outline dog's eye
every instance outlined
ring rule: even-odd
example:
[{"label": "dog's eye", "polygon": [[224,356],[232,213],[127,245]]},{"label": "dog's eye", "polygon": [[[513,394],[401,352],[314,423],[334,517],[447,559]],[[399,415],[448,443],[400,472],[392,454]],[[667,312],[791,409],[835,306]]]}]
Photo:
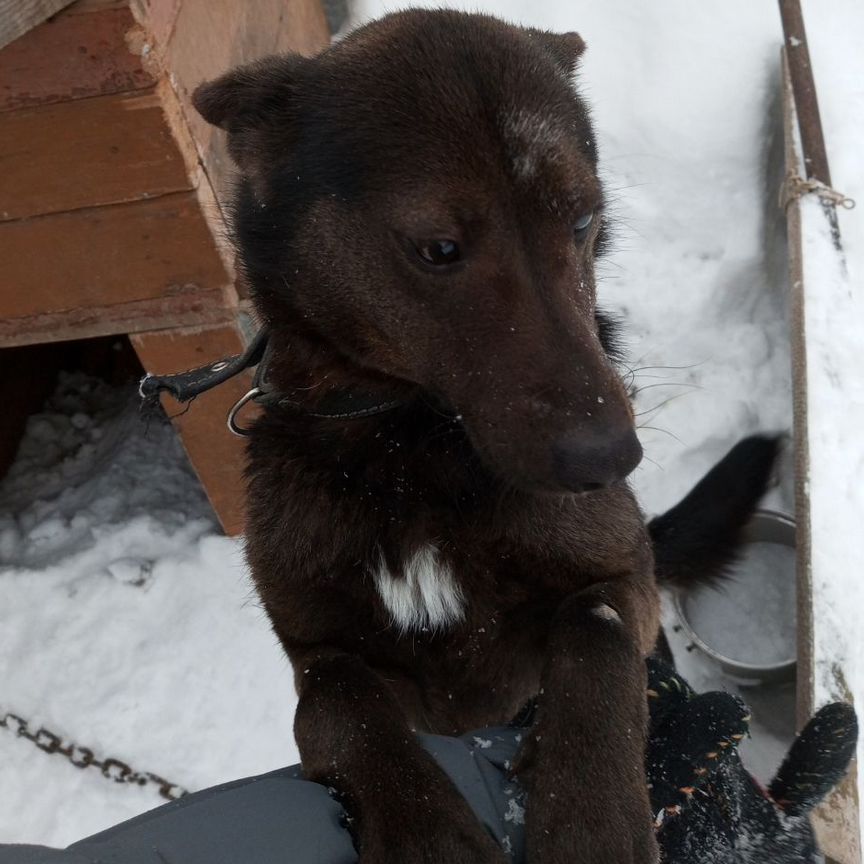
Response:
[{"label": "dog's eye", "polygon": [[436,267],[445,267],[459,261],[461,257],[459,247],[454,241],[447,239],[440,239],[427,242],[417,246],[417,251],[422,260],[427,264]]},{"label": "dog's eye", "polygon": [[592,211],[584,215],[577,220],[574,225],[573,228],[574,235],[577,241],[584,239],[594,219],[594,212]]}]

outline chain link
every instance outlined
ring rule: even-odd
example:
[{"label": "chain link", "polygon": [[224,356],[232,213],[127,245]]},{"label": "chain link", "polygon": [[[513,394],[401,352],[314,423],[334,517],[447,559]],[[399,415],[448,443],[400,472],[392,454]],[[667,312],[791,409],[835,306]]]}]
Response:
[{"label": "chain link", "polygon": [[152,772],[134,770],[124,761],[110,757],[99,760],[91,749],[71,742],[65,742],[61,736],[43,727],[33,732],[25,719],[11,712],[4,713],[0,709],[0,725],[18,736],[30,741],[37,747],[47,753],[63,755],[73,766],[82,769],[93,767],[98,768],[104,777],[115,782],[143,786],[149,784],[157,786],[160,796],[168,800],[175,800],[186,795],[188,791],[176,784]]}]

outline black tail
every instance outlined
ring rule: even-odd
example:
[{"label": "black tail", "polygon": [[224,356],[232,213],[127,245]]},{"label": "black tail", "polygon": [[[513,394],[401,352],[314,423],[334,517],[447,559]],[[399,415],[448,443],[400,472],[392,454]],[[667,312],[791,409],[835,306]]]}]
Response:
[{"label": "black tail", "polygon": [[767,488],[780,448],[780,437],[752,436],[742,440],[702,478],[683,500],[665,513],[653,519],[648,525],[654,548],[657,580],[664,583],[714,583],[724,578],[730,565],[734,562],[741,544],[741,532],[750,519]]}]

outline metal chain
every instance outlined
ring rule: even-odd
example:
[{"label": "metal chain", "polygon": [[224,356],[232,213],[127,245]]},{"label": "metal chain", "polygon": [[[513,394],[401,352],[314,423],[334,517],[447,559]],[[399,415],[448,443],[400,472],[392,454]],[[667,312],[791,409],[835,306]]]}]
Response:
[{"label": "metal chain", "polygon": [[188,790],[152,772],[133,770],[126,762],[112,757],[97,759],[92,749],[70,742],[64,742],[62,737],[42,727],[34,733],[25,719],[13,713],[0,711],[0,726],[1,726],[30,741],[46,753],[63,755],[74,766],[81,769],[93,767],[98,768],[104,777],[118,783],[125,783],[141,786],[149,784],[157,786],[160,796],[168,800],[175,800],[188,794]]}]

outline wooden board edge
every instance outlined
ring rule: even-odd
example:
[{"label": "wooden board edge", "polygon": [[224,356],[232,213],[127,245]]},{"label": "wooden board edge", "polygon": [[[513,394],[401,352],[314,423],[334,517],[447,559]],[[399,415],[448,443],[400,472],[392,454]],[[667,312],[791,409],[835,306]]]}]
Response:
[{"label": "wooden board edge", "polygon": [[[0,223],[15,222],[59,214],[152,200],[193,190],[197,178],[190,171],[169,123],[158,89],[158,87],[96,95],[83,99],[28,107],[2,114],[9,128],[0,138],[5,169],[18,177],[18,183],[4,193]],[[38,138],[52,140],[51,148],[27,146],[27,142]],[[109,145],[117,156],[107,154]],[[99,137],[94,137],[93,128],[99,129]]]},{"label": "wooden board edge", "polygon": [[[226,534],[234,536],[242,533],[245,519],[245,443],[228,431],[226,421],[230,407],[251,388],[252,374],[247,370],[236,377],[201,395],[185,406],[163,394],[162,405],[177,431],[189,459]],[[133,334],[130,340],[144,368],[149,372],[164,374],[197,367],[243,350],[248,342],[242,314],[238,314],[234,319],[217,326],[185,328],[181,327]]]},{"label": "wooden board edge", "polygon": [[93,97],[144,90],[155,86],[156,79],[147,68],[149,49],[140,36],[141,29],[126,6],[107,7],[71,14],[79,4],[75,3],[64,11],[52,17],[0,50],[0,78],[4,85],[0,100],[0,115],[24,109],[89,99]]},{"label": "wooden board edge", "polygon": [[130,0],[76,0],[66,7],[57,14],[56,18],[90,14],[105,11],[111,11],[128,8],[130,4]]},{"label": "wooden board edge", "polygon": [[230,305],[237,304],[239,295],[236,286],[235,253],[228,238],[229,234],[223,209],[216,195],[190,127],[181,101],[169,76],[163,75],[157,84],[156,91],[160,99],[166,121],[186,166],[187,174],[197,197],[201,211],[213,239],[215,247],[230,278],[225,290],[225,302]]},{"label": "wooden board edge", "polygon": [[[786,221],[789,259],[790,336],[792,369],[793,429],[795,448],[795,494],[797,581],[797,724],[800,729],[814,712],[814,698],[811,544],[809,496],[807,479],[810,473],[808,443],[806,384],[806,342],[804,332],[803,262],[800,203],[797,198],[786,203]],[[797,170],[800,159],[797,151],[794,107],[785,49],[781,49],[785,171]]]},{"label": "wooden board edge", "polygon": [[214,289],[171,297],[163,297],[108,306],[69,310],[11,319],[0,320],[0,348],[13,347],[50,342],[58,342],[179,327],[219,326],[234,320],[238,310],[224,303],[226,289]]},{"label": "wooden board edge", "polygon": [[26,33],[69,5],[74,0],[0,0],[0,49]]}]

